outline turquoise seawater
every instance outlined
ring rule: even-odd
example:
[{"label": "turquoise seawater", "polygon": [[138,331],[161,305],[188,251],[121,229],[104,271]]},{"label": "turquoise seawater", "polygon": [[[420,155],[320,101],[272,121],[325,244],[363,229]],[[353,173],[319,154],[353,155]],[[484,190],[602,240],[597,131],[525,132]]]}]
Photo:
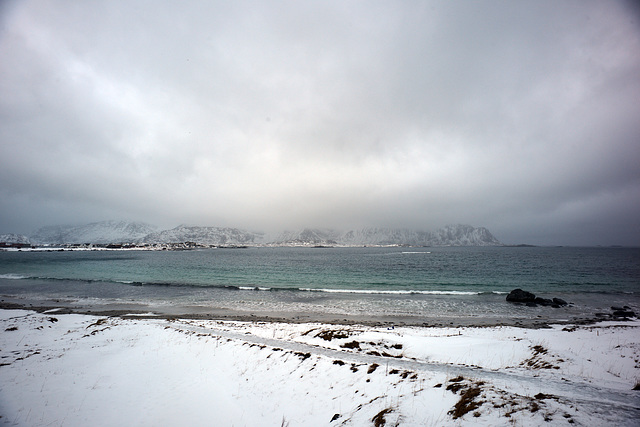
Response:
[{"label": "turquoise seawater", "polygon": [[514,288],[522,288],[543,297],[559,297],[575,303],[574,307],[586,312],[611,305],[627,305],[638,309],[640,296],[640,249],[628,248],[463,247],[405,248],[269,248],[217,249],[186,251],[118,251],[0,252],[0,296],[29,299],[62,299],[66,301],[101,303],[128,302],[164,306],[176,305],[240,309],[251,312],[303,311],[354,314],[391,314],[417,316],[472,315],[500,316],[512,309],[504,301],[505,295]]}]

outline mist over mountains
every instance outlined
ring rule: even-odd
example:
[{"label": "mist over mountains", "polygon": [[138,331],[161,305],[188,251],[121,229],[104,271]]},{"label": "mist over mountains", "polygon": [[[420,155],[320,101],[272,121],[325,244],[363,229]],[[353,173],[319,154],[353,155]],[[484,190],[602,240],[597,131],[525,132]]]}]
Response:
[{"label": "mist over mountains", "polygon": [[83,243],[104,244],[130,242],[138,242],[146,236],[156,231],[158,228],[152,225],[140,222],[114,221],[103,221],[77,226],[48,226],[40,228],[32,235],[28,237],[32,244],[81,244]]},{"label": "mist over mountains", "polygon": [[149,234],[139,241],[141,243],[164,243],[193,242],[206,245],[251,245],[263,243],[263,233],[252,232],[235,228],[217,227],[206,227],[181,225],[169,230],[165,230]]},{"label": "mist over mountains", "polygon": [[181,225],[169,230],[159,230],[154,225],[138,222],[116,221],[104,221],[77,226],[50,226],[41,228],[30,236],[14,235],[1,235],[0,240],[16,242],[29,242],[35,245],[88,244],[114,244],[121,243],[154,244],[192,242],[203,245],[234,245],[333,246],[403,245],[412,246],[494,246],[503,245],[486,228],[467,225],[449,225],[435,231],[426,231],[390,228],[366,228],[344,231],[328,229],[307,228],[294,231],[285,231],[275,235],[227,227],[210,227]]},{"label": "mist over mountains", "polygon": [[275,242],[290,245],[303,244],[360,246],[373,245],[398,245],[421,246],[490,246],[503,245],[484,227],[477,228],[469,225],[449,225],[434,232],[404,229],[378,228],[366,228],[344,232],[332,230],[312,229],[307,229],[297,232],[283,232]]}]

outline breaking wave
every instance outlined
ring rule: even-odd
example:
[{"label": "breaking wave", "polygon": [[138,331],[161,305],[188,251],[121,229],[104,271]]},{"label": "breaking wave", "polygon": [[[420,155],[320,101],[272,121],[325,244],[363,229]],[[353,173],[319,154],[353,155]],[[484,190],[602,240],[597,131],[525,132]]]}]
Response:
[{"label": "breaking wave", "polygon": [[10,273],[8,274],[0,274],[0,279],[5,279],[16,280],[28,278],[25,276],[17,274]]}]

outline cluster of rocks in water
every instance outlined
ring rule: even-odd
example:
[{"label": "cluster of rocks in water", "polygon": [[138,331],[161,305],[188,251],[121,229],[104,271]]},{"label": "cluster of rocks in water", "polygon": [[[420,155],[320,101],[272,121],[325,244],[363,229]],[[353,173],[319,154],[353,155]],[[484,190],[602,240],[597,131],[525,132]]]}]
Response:
[{"label": "cluster of rocks in water", "polygon": [[536,297],[533,293],[519,289],[514,289],[506,296],[506,301],[516,303],[521,303],[525,304],[529,306],[535,307],[539,305],[546,306],[550,306],[556,308],[568,305],[569,303],[559,298],[548,299],[546,298]]},{"label": "cluster of rocks in water", "polygon": [[621,307],[611,306],[612,314],[604,313],[596,313],[596,316],[601,317],[606,316],[610,316],[617,319],[627,319],[633,317],[637,317],[635,313],[629,306],[625,306]]},{"label": "cluster of rocks in water", "polygon": [[[555,308],[559,308],[571,304],[559,298],[546,299],[546,298],[536,297],[533,293],[519,289],[514,289],[506,296],[506,301],[519,304],[524,304],[528,306],[535,307],[539,305],[546,306],[550,306]],[[636,313],[628,306],[619,307],[615,306],[611,306],[611,313],[596,313],[596,317],[609,317],[617,319],[627,319],[633,317],[637,317]]]}]

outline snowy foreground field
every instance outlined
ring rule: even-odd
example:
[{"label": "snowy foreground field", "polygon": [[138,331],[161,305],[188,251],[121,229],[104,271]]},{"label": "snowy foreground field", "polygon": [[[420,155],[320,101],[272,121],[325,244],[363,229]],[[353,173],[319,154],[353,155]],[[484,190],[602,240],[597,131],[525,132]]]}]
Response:
[{"label": "snowy foreground field", "polygon": [[495,328],[385,328],[315,324],[264,323],[188,320],[136,319],[36,312],[20,310],[0,310],[0,424],[26,426],[199,426],[279,426],[512,425],[638,425],[640,418],[640,377],[640,322],[610,322],[584,326],[554,326],[548,329]]}]

